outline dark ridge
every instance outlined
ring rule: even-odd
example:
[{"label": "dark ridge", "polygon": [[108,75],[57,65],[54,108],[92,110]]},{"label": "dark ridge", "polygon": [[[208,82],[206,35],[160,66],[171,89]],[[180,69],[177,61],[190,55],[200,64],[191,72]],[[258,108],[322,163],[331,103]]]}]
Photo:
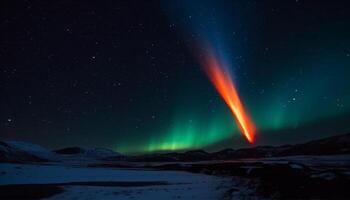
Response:
[{"label": "dark ridge", "polygon": [[84,153],[85,151],[85,150],[79,147],[66,147],[68,148],[59,149],[54,151],[55,153],[62,154],[70,155],[73,154],[77,154]]},{"label": "dark ridge", "polygon": [[312,141],[302,144],[294,145],[289,148],[287,148],[283,151],[280,153],[284,154],[291,155],[296,155],[302,153],[306,155],[324,155],[341,154],[345,154],[350,153],[350,134],[346,134],[342,135],[339,135],[326,138]]}]

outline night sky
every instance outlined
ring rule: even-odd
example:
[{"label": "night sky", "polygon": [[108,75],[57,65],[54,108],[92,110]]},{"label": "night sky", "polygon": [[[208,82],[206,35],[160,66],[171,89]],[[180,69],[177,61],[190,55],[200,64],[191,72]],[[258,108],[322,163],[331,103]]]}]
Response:
[{"label": "night sky", "polygon": [[236,148],[250,146],[243,137],[230,111],[206,75],[201,64],[201,50],[209,50],[227,67],[245,107],[257,129],[255,145],[277,145],[301,142],[338,134],[350,132],[350,4],[345,1],[308,1],[304,0],[264,1],[257,0],[225,1],[111,1],[15,1],[9,0],[0,2],[0,140],[18,140],[40,144],[52,149],[68,146],[105,147],[124,153],[142,153],[160,151],[196,149],[201,148],[212,151],[229,147]]}]

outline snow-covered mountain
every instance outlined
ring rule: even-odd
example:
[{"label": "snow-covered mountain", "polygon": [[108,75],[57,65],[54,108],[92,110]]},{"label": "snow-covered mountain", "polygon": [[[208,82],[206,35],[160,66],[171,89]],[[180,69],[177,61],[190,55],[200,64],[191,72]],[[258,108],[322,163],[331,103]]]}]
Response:
[{"label": "snow-covered mountain", "polygon": [[60,150],[55,150],[54,152],[61,155],[65,155],[85,157],[98,158],[119,157],[122,155],[118,153],[113,151],[113,150],[102,148],[98,148],[86,149],[79,147],[67,147],[69,148],[58,149]]},{"label": "snow-covered mountain", "polygon": [[77,161],[92,161],[111,157],[115,158],[117,157],[121,157],[121,154],[108,149],[98,148],[89,149],[85,149],[78,147],[67,148],[55,151],[51,151],[39,145],[30,143],[15,141],[0,142],[0,162],[46,162],[50,161],[59,162],[76,160]]},{"label": "snow-covered mountain", "polygon": [[22,142],[14,141],[10,141],[6,142],[0,142],[0,161],[3,162],[37,162],[48,161],[55,158],[55,154],[41,146],[34,144]]}]

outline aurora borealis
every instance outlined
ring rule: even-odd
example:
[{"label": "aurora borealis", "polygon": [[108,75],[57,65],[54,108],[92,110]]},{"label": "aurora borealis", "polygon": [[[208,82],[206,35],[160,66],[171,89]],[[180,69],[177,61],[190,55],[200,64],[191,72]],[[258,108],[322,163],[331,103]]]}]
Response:
[{"label": "aurora borealis", "polygon": [[126,154],[165,151],[181,151],[201,148],[213,152],[228,147],[237,148],[250,145],[242,135],[229,109],[203,69],[204,52],[211,52],[232,78],[245,109],[256,126],[255,145],[276,145],[300,142],[350,131],[349,121],[350,117],[350,15],[347,11],[347,1],[318,2],[306,1],[196,1],[178,1],[122,2],[110,1],[79,4],[65,1],[51,3],[35,2],[3,2],[0,29],[4,36],[0,40],[2,47],[0,51],[1,63],[0,140],[22,140],[41,144],[53,148],[65,146],[107,147]]}]

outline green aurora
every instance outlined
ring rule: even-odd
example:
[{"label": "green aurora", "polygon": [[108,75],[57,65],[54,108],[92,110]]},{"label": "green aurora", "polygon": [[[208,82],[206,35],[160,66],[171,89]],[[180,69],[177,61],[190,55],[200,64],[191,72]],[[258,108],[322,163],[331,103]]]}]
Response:
[{"label": "green aurora", "polygon": [[[349,85],[342,85],[346,87],[338,87],[339,84],[346,84],[347,81],[346,74],[350,75],[349,71],[346,67],[346,60],[340,60],[336,58],[318,62],[319,66],[311,66],[301,73],[298,69],[285,72],[286,75],[275,82],[274,85],[265,90],[257,89],[254,93],[258,96],[243,96],[243,102],[245,99],[246,106],[254,121],[258,130],[258,134],[263,136],[270,131],[279,131],[287,129],[291,129],[295,132],[303,132],[303,126],[320,120],[343,115],[350,112],[349,104],[350,100]],[[142,137],[142,140],[127,138],[117,145],[117,150],[123,153],[137,153],[197,149],[204,148],[223,141],[233,142],[239,140],[244,140],[241,136],[234,119],[223,101],[202,74],[203,81],[207,81],[206,87],[211,87],[210,93],[200,95],[200,91],[195,92],[195,86],[189,87],[184,99],[177,99],[183,105],[174,110],[172,118],[168,120],[164,127],[161,128],[157,127],[149,133],[147,138]],[[291,83],[285,81],[292,74],[297,74],[300,73],[297,79]],[[327,69],[327,73],[319,75],[315,69],[317,67],[318,70]],[[337,66],[332,69],[327,68],[328,65]],[[211,100],[208,107],[208,98]],[[252,88],[244,88],[247,90],[252,90]],[[210,95],[216,98],[209,98]],[[332,97],[334,94],[337,98]]]},{"label": "green aurora", "polygon": [[[334,131],[349,131],[348,126],[343,124],[331,125],[328,119],[347,118],[350,112],[350,86],[348,78],[350,74],[350,57],[348,52],[344,51],[344,44],[350,44],[348,36],[341,25],[324,25],[317,27],[317,37],[311,32],[303,32],[299,38],[291,32],[282,37],[277,32],[275,38],[280,37],[287,46],[266,36],[265,40],[261,39],[259,46],[269,46],[267,53],[253,53],[258,52],[235,44],[236,42],[227,37],[226,33],[236,31],[226,27],[215,30],[210,29],[212,16],[201,15],[197,22],[193,16],[191,23],[187,22],[185,29],[206,25],[207,29],[199,30],[192,30],[192,34],[210,35],[204,39],[212,39],[212,43],[219,41],[226,41],[226,48],[217,50],[234,71],[234,79],[244,104],[257,128],[258,138],[266,139],[277,136],[283,138],[286,130],[289,137],[301,135],[306,138],[312,138],[311,135],[334,134]],[[197,149],[202,148],[207,149],[213,145],[225,143],[225,146],[220,146],[216,148],[246,146],[231,113],[200,69],[190,76],[183,75],[181,79],[182,83],[175,86],[175,94],[181,94],[181,96],[173,96],[174,101],[171,109],[171,116],[160,123],[156,123],[153,127],[144,133],[145,137],[135,138],[126,138],[115,145],[115,149],[123,153],[133,153]],[[239,52],[246,58],[242,61],[222,50],[223,49],[233,52]],[[188,14],[180,13],[180,15],[187,15],[196,11],[196,6],[191,7],[184,0]],[[315,123],[319,133],[314,133],[305,128]],[[217,21],[233,24],[238,23],[231,19],[223,19]],[[196,69],[200,68],[198,60],[196,65],[186,67],[190,69]],[[255,37],[262,37],[257,33],[249,35]],[[203,10],[212,8],[207,5]],[[217,44],[218,49],[224,45]],[[218,35],[219,30],[225,33]],[[284,143],[288,142],[282,139]],[[191,73],[189,69],[187,73]]]}]

